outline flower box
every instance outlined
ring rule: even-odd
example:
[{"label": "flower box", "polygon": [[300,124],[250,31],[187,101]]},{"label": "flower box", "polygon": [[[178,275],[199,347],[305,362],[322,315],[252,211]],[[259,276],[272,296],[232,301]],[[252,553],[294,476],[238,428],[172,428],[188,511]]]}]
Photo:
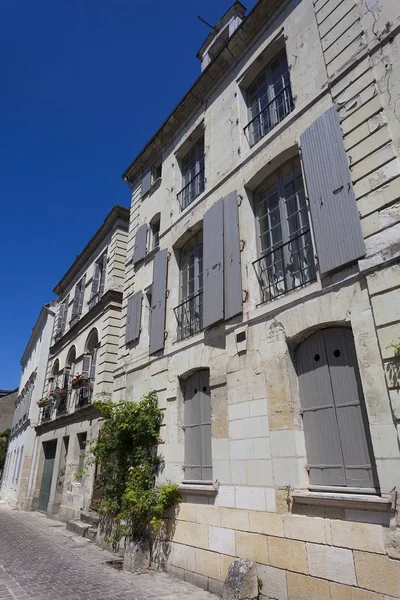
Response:
[{"label": "flower box", "polygon": [[82,375],[78,374],[72,380],[71,385],[72,389],[78,389],[87,386],[89,382],[88,378]]},{"label": "flower box", "polygon": [[38,402],[37,400],[37,405],[40,407],[48,406],[49,404],[49,400],[46,396],[45,398],[41,398]]}]

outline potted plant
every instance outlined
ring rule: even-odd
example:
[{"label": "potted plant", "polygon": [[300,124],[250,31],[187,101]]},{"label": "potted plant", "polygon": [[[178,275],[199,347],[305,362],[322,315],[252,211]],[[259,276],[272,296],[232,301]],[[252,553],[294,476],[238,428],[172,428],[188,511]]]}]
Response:
[{"label": "potted plant", "polygon": [[48,406],[50,402],[48,397],[43,397],[37,401],[37,405],[40,407]]},{"label": "potted plant", "polygon": [[88,384],[89,380],[87,377],[81,374],[78,374],[72,379],[71,386],[73,389],[77,389],[85,386]]}]

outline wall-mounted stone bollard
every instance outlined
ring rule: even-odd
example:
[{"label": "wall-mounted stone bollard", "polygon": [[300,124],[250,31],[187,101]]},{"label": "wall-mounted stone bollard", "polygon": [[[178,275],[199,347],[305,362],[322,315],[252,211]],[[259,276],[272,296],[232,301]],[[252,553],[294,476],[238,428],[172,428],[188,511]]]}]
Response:
[{"label": "wall-mounted stone bollard", "polygon": [[245,559],[238,559],[229,565],[228,573],[224,584],[223,591],[222,600],[257,600],[258,596],[258,589],[257,568],[256,563]]}]

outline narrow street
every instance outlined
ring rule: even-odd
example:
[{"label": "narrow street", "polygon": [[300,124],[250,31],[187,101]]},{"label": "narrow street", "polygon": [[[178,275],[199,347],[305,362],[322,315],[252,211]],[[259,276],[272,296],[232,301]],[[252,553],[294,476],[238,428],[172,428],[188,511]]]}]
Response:
[{"label": "narrow street", "polygon": [[192,585],[163,573],[150,572],[142,575],[136,575],[116,570],[107,565],[107,561],[112,560],[116,556],[66,530],[65,525],[57,521],[48,519],[40,513],[22,513],[0,507],[0,600],[27,600],[32,598],[36,600],[170,600],[216,600],[215,596]]}]

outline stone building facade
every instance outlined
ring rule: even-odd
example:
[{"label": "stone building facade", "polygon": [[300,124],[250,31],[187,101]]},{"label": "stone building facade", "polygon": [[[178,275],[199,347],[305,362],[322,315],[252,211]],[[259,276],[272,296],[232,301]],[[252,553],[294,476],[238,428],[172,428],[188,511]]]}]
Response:
[{"label": "stone building facade", "polygon": [[116,205],[110,212],[99,229],[76,259],[54,290],[58,297],[56,318],[47,369],[45,390],[46,404],[41,408],[40,421],[36,428],[35,453],[29,492],[29,507],[54,515],[65,521],[78,517],[82,509],[89,510],[92,501],[95,466],[84,468],[86,442],[98,433],[99,425],[99,415],[91,402],[95,399],[111,399],[113,387],[113,374],[117,357],[128,230],[129,210]]},{"label": "stone building facade", "polygon": [[0,498],[11,507],[26,510],[28,506],[27,493],[35,440],[35,432],[34,427],[38,424],[39,410],[37,403],[43,395],[48,362],[49,350],[52,337],[55,312],[55,308],[51,303],[43,306],[21,359],[22,372],[19,388],[16,394],[14,411],[4,472],[0,494]]},{"label": "stone building facade", "polygon": [[11,429],[15,406],[15,402],[17,395],[18,390],[0,390],[0,433],[9,428]]},{"label": "stone building facade", "polygon": [[243,6],[237,1],[211,32],[199,53],[203,72],[123,176],[132,189],[124,296],[114,398],[136,399],[155,388],[164,414],[164,480],[179,483],[184,499],[154,559],[176,575],[220,593],[228,565],[236,556],[256,560],[263,583],[262,597],[278,599],[384,599],[400,597],[400,569],[396,504],[400,475],[398,425],[400,418],[399,355],[400,321],[400,184],[399,142],[400,20],[397,2],[349,0],[260,0],[245,19]]}]

